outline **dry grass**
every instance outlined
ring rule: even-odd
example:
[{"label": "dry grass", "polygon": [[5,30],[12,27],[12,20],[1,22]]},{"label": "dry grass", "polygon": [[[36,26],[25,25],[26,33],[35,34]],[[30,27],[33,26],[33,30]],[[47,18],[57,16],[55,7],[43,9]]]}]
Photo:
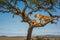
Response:
[{"label": "dry grass", "polygon": [[0,38],[0,40],[24,40],[26,38]]},{"label": "dry grass", "polygon": [[[60,40],[60,38],[31,38],[34,40]],[[0,40],[26,40],[26,38],[0,38]]]}]

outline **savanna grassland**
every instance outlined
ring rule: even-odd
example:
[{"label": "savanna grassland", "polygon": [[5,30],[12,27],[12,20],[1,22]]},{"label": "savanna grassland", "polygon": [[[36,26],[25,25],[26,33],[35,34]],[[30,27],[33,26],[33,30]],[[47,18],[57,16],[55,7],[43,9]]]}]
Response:
[{"label": "savanna grassland", "polygon": [[[52,37],[38,37],[30,39],[33,40],[60,40],[60,37],[54,37],[56,38]],[[12,38],[6,37],[4,38],[0,38],[0,40],[25,40],[27,39],[22,37],[21,39],[21,37],[17,37],[13,38],[12,36]]]},{"label": "savanna grassland", "polygon": [[0,38],[0,40],[24,40],[26,38]]}]

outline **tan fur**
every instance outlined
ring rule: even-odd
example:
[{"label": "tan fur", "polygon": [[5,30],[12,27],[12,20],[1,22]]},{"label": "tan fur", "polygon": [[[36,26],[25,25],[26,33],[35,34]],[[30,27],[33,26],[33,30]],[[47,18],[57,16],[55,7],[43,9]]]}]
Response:
[{"label": "tan fur", "polygon": [[52,20],[52,18],[48,16],[44,16],[40,14],[37,14],[33,17],[37,18],[36,17],[40,20],[43,21],[48,22]]},{"label": "tan fur", "polygon": [[32,24],[30,25],[36,25],[36,20],[32,20],[28,22]]}]

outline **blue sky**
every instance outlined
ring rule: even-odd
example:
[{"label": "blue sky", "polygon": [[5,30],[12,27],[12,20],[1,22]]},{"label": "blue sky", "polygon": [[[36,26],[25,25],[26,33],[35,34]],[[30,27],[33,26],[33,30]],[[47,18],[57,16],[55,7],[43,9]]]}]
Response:
[{"label": "blue sky", "polygon": [[[8,13],[3,13],[5,14],[1,13],[0,14],[0,37],[1,35],[14,36],[26,36],[27,34],[28,29],[29,27],[28,23],[24,23],[24,21],[22,24],[21,20],[22,20],[20,16],[15,15],[15,17],[13,19],[12,16],[14,14]],[[32,35],[34,36],[39,35],[60,35],[60,22],[59,20],[56,26],[56,24],[52,24],[50,23],[46,25],[43,27],[38,28],[34,28],[33,31]],[[24,5],[21,1],[20,6],[18,3],[19,6],[18,7],[22,10]],[[57,12],[53,12],[54,16],[56,13],[58,15],[59,14],[60,16],[60,12],[57,8]],[[42,13],[44,15],[48,15],[47,12],[38,12],[40,11],[36,12],[37,13]],[[28,9],[27,8],[26,13],[28,13],[30,9]],[[31,17],[32,18],[34,19],[33,15],[34,15],[33,13]],[[34,13],[35,13],[35,12],[34,11]]]}]

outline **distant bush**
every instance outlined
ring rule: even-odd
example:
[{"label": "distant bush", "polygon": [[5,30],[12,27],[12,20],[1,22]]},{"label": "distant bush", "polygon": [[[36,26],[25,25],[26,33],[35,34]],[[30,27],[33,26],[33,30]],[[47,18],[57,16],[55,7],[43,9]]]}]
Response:
[{"label": "distant bush", "polygon": [[41,37],[36,36],[37,40],[44,40],[44,38],[39,38]]}]

